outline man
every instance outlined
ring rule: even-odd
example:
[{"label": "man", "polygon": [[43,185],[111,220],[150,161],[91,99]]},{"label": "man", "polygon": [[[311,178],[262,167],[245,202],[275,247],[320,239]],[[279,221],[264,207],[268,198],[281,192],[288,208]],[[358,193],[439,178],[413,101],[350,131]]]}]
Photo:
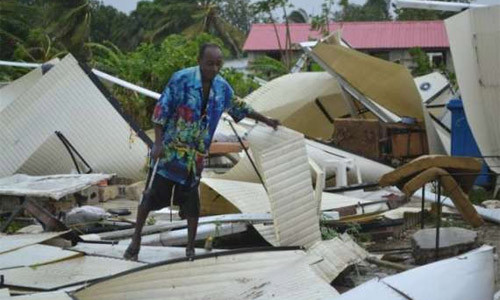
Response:
[{"label": "man", "polygon": [[276,129],[279,124],[277,120],[266,117],[254,111],[243,102],[235,100],[233,91],[230,85],[218,74],[223,64],[221,48],[214,44],[204,44],[200,49],[198,60],[199,66],[184,69],[175,73],[170,80],[155,107],[152,120],[155,125],[155,141],[152,150],[152,157],[154,161],[159,160],[156,175],[151,188],[151,197],[145,197],[146,200],[139,205],[135,230],[132,240],[124,255],[126,259],[137,260],[141,239],[141,232],[148,214],[152,210],[156,210],[168,206],[173,191],[173,203],[180,206],[179,216],[187,219],[188,225],[188,242],[186,248],[186,256],[192,258],[194,254],[194,246],[200,209],[198,185],[203,167],[203,162],[208,152],[216,127],[223,112],[229,113],[236,122],[246,117],[260,121]]}]

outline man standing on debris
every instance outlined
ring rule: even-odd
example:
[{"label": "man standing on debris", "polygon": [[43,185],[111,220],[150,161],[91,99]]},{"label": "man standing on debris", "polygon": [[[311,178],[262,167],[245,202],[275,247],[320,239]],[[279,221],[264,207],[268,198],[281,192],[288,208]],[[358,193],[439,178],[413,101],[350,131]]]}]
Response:
[{"label": "man standing on debris", "polygon": [[216,127],[223,112],[227,112],[237,122],[246,117],[262,122],[276,129],[279,124],[277,120],[266,117],[254,111],[243,102],[235,99],[231,86],[218,74],[223,64],[222,52],[218,45],[212,44],[205,44],[200,47],[198,62],[198,66],[184,69],[174,73],[156,105],[152,119],[155,125],[155,141],[152,150],[152,157],[154,161],[159,160],[157,172],[152,185],[149,197],[144,197],[143,201],[139,206],[135,230],[132,240],[124,255],[126,259],[137,259],[140,246],[142,229],[150,210],[157,210],[170,205],[171,196],[173,191],[173,203],[180,206],[179,216],[188,220],[188,242],[186,248],[186,256],[192,258],[194,254],[194,246],[200,210],[199,192],[198,188],[204,159],[207,155]]}]

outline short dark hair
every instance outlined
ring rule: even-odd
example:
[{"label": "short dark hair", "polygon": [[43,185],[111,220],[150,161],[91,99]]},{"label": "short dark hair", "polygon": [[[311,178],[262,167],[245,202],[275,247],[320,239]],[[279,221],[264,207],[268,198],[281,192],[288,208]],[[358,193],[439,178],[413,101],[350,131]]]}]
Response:
[{"label": "short dark hair", "polygon": [[199,49],[199,59],[202,59],[203,56],[206,50],[206,49],[211,48],[216,48],[222,51],[219,45],[212,43],[205,43],[201,45]]}]

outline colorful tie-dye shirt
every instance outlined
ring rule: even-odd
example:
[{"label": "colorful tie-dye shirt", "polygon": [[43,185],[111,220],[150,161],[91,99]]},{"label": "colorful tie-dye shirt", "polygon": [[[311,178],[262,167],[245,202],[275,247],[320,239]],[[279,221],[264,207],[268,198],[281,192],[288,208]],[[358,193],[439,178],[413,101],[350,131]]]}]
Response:
[{"label": "colorful tie-dye shirt", "polygon": [[207,154],[215,131],[222,113],[227,112],[237,122],[247,116],[252,109],[241,101],[234,99],[234,94],[232,89],[225,79],[218,75],[213,80],[206,107],[205,113],[202,112],[203,94],[200,67],[191,67],[176,72],[171,78],[155,107],[152,119],[154,123],[164,126],[164,135],[163,139],[164,149],[164,155],[159,163],[157,172],[166,178],[181,184],[194,185],[198,183],[203,169],[203,161]]}]

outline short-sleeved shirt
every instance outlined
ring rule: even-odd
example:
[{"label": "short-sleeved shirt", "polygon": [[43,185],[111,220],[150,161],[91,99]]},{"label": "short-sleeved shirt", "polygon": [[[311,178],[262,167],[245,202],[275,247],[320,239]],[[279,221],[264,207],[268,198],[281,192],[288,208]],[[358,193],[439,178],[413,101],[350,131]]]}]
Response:
[{"label": "short-sleeved shirt", "polygon": [[194,185],[199,181],[203,166],[204,157],[206,157],[215,131],[222,113],[227,112],[237,122],[247,116],[252,109],[243,102],[235,99],[233,90],[226,80],[218,75],[213,79],[211,88],[205,110],[203,112],[203,92],[200,69],[198,66],[184,69],[174,73],[157,103],[152,118],[153,123],[162,125],[164,129],[163,143],[164,147],[164,155],[159,163],[157,173],[162,176],[175,182],[182,184]]}]

